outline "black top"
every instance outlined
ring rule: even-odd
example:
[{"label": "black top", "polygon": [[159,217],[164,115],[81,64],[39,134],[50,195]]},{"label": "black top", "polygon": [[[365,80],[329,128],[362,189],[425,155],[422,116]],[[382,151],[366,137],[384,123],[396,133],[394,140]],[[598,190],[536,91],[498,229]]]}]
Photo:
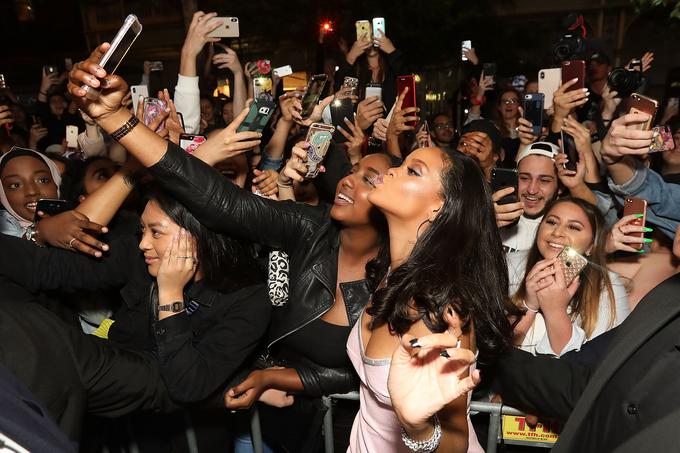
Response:
[{"label": "black top", "polygon": [[178,402],[191,402],[200,401],[223,389],[256,348],[267,329],[271,311],[265,285],[250,286],[228,294],[216,291],[199,282],[185,288],[185,300],[191,309],[157,322],[150,296],[153,283],[134,238],[128,237],[110,241],[110,252],[102,260],[59,249],[41,248],[28,241],[0,234],[0,248],[4,255],[0,263],[0,273],[31,291],[56,290],[60,291],[119,289],[123,300],[120,308],[114,315],[115,321],[109,331],[109,341],[123,348],[155,355],[172,396]]},{"label": "black top", "polygon": [[329,368],[340,368],[348,365],[348,357],[345,346],[347,342],[351,327],[332,324],[318,318],[282,340],[281,345],[284,356],[288,354],[303,355],[318,365]]}]

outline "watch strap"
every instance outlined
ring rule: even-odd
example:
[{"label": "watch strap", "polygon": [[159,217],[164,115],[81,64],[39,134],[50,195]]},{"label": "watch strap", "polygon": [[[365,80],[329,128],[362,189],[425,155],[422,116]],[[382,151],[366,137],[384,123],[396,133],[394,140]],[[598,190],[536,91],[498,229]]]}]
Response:
[{"label": "watch strap", "polygon": [[159,311],[168,311],[173,313],[177,313],[183,311],[186,307],[184,301],[175,301],[170,304],[164,305],[160,305],[158,308]]},{"label": "watch strap", "polygon": [[120,127],[111,134],[111,136],[115,141],[119,141],[126,135],[130,132],[138,125],[140,121],[136,116],[133,116]]}]

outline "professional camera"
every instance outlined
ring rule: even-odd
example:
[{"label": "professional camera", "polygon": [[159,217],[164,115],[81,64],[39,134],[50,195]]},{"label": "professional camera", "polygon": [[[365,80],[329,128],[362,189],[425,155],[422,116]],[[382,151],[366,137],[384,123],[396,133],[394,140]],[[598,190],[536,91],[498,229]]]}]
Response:
[{"label": "professional camera", "polygon": [[608,76],[608,84],[611,90],[617,92],[619,97],[626,97],[638,90],[642,82],[642,74],[641,67],[642,65],[640,60],[633,60],[630,68],[618,67],[613,69]]},{"label": "professional camera", "polygon": [[569,32],[564,34],[554,46],[553,49],[553,54],[556,60],[561,61],[571,60],[580,55],[584,54],[586,50],[586,41],[580,34]]}]

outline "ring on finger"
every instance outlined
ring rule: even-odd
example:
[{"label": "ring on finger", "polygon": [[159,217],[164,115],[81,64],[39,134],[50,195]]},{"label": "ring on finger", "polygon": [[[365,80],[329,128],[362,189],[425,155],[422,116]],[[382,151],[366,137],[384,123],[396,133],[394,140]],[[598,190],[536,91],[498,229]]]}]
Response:
[{"label": "ring on finger", "polygon": [[74,237],[69,241],[69,243],[68,244],[70,248],[73,248],[73,242],[78,238]]}]

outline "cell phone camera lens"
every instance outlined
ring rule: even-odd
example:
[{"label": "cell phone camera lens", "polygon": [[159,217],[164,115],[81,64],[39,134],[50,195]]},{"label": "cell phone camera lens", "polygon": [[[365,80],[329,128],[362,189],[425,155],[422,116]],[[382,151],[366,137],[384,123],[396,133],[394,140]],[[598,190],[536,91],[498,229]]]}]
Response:
[{"label": "cell phone camera lens", "polygon": [[567,267],[571,267],[572,266],[572,262],[570,261],[566,261],[565,264]]},{"label": "cell phone camera lens", "polygon": [[543,79],[545,78],[545,74],[544,72],[540,72],[540,78]]},{"label": "cell phone camera lens", "polygon": [[231,22],[235,22],[238,20],[236,18],[232,18],[231,21]]}]

